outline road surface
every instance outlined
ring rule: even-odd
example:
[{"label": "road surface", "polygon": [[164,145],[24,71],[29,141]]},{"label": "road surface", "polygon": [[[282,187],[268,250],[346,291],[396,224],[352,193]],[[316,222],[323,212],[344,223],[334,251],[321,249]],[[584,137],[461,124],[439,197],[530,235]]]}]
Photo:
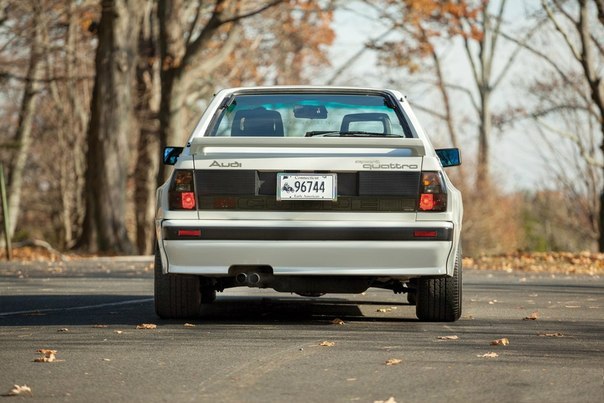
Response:
[{"label": "road surface", "polygon": [[[149,260],[100,259],[51,266],[43,263],[20,265],[0,264],[0,394],[10,391],[13,384],[30,386],[33,392],[32,401],[117,402],[206,402],[372,402],[377,401],[416,402],[604,402],[604,278],[576,277],[473,271],[464,272],[464,309],[461,321],[448,324],[418,322],[405,297],[383,290],[370,290],[362,295],[328,295],[318,298],[306,298],[264,290],[238,288],[219,294],[216,302],[204,310],[204,317],[190,320],[161,321],[154,315],[152,298],[153,280]],[[56,350],[56,362],[34,362],[39,348]],[[490,345],[493,340],[508,338],[509,345]],[[142,323],[158,325],[156,329],[136,329]]]}]

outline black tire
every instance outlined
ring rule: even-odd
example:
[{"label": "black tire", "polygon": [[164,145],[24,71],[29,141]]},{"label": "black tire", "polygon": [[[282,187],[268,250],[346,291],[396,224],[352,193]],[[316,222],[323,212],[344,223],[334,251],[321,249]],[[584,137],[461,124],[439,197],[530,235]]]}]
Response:
[{"label": "black tire", "polygon": [[201,290],[201,303],[204,304],[209,304],[215,301],[216,297],[216,291],[214,288],[210,287],[202,287]]},{"label": "black tire", "polygon": [[416,305],[417,301],[417,279],[413,279],[408,282],[407,286],[409,290],[407,293],[407,300],[410,305]]},{"label": "black tire", "polygon": [[418,288],[417,293],[416,314],[419,320],[431,322],[451,322],[459,319],[462,311],[462,269],[461,250],[459,247],[455,262],[453,277],[447,277],[426,279],[418,278]]},{"label": "black tire", "polygon": [[198,316],[200,313],[201,295],[199,278],[197,276],[168,274],[162,274],[162,263],[157,245],[155,251],[155,265],[154,263],[155,279],[154,284],[155,308],[156,314],[163,319],[173,319],[188,318]]},{"label": "black tire", "polygon": [[407,294],[407,300],[410,305],[416,305],[417,301],[417,295],[415,291],[409,291]]}]

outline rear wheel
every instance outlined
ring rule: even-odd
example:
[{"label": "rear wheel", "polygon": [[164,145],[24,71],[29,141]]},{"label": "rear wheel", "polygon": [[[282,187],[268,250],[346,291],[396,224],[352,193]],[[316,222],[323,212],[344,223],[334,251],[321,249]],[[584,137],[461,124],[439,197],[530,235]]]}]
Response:
[{"label": "rear wheel", "polygon": [[200,312],[201,296],[199,278],[195,276],[170,274],[163,274],[162,269],[162,263],[157,245],[155,251],[155,285],[154,289],[156,314],[162,318],[167,319],[174,319],[198,316]]},{"label": "rear wheel", "polygon": [[461,249],[459,247],[456,257],[453,276],[449,277],[426,279],[419,278],[418,283],[416,307],[416,315],[421,321],[442,322],[451,322],[460,319],[462,308],[462,272]]}]

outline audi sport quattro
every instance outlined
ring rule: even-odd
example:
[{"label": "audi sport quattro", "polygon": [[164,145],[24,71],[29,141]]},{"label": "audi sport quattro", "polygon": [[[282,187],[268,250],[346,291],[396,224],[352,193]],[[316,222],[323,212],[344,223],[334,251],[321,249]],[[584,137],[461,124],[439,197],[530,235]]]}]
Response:
[{"label": "audi sport quattro", "polygon": [[404,97],[398,91],[366,88],[288,86],[225,89],[216,94],[183,147],[165,147],[162,162],[175,167],[170,176],[157,192],[155,271],[155,309],[161,318],[180,318],[199,315],[201,305],[213,302],[217,293],[233,287],[258,287],[315,298],[326,293],[361,293],[372,286],[407,295],[408,302],[416,305],[416,316],[423,321],[455,321],[461,316],[462,298],[461,221],[463,208],[461,196],[442,168],[461,164],[459,149],[434,149]]}]

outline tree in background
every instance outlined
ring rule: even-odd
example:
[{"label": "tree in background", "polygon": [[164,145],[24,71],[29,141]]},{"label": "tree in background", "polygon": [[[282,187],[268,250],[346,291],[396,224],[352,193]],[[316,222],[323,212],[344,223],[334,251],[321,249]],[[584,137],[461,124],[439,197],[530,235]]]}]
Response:
[{"label": "tree in background", "polygon": [[[537,77],[532,77],[526,86],[527,96],[523,106],[510,115],[512,119],[529,118],[534,122],[543,144],[543,159],[548,165],[548,172],[556,191],[540,192],[540,198],[561,192],[565,197],[558,197],[557,209],[564,212],[552,216],[547,225],[563,230],[572,227],[585,248],[604,250],[604,164],[603,160],[604,144],[604,40],[604,4],[598,0],[550,1],[542,0],[541,10],[532,17],[539,34],[535,41],[519,42],[516,38],[506,35],[507,39],[521,45],[533,58],[532,62],[544,66]],[[559,239],[552,242],[556,248],[573,248],[576,242],[570,236],[567,244]]]},{"label": "tree in background", "polygon": [[134,110],[135,79],[140,23],[146,0],[102,0],[102,12],[98,29],[98,44],[96,56],[96,73],[91,105],[91,112],[87,138],[88,147],[85,191],[86,197],[86,212],[79,246],[91,251],[112,252],[130,254],[134,251],[125,223],[127,204],[127,175],[130,162],[131,144],[130,137],[135,133]]},{"label": "tree in background", "polygon": [[24,78],[25,82],[14,139],[15,149],[11,163],[8,183],[9,237],[13,237],[20,212],[24,173],[32,142],[34,119],[37,112],[37,102],[41,85],[43,54],[43,43],[42,28],[47,23],[43,18],[43,8],[40,0],[33,0],[23,4],[14,4],[13,7],[17,7],[17,12],[22,15],[22,23],[26,24],[24,28],[31,36],[27,72]]},{"label": "tree in background", "polygon": [[[16,228],[14,236],[17,240],[34,237],[45,239],[62,249],[71,247],[80,232],[84,212],[83,199],[85,135],[89,112],[89,103],[93,77],[93,34],[88,31],[97,14],[95,5],[62,0],[28,1],[2,0],[0,4],[0,34],[3,39],[0,49],[0,83],[2,90],[1,110],[3,121],[16,129],[1,132],[4,136],[0,150],[3,160],[16,162],[9,167],[13,190],[9,191],[15,197],[20,194],[19,203],[11,205],[12,223]],[[37,67],[33,70],[29,50],[35,43],[38,49]],[[33,119],[18,119],[28,109]],[[38,21],[35,30],[32,22],[35,17]],[[20,180],[20,186],[16,185],[15,178]],[[30,105],[26,109],[16,105]],[[35,13],[35,7],[43,11]],[[17,152],[18,148],[27,152]]]}]

